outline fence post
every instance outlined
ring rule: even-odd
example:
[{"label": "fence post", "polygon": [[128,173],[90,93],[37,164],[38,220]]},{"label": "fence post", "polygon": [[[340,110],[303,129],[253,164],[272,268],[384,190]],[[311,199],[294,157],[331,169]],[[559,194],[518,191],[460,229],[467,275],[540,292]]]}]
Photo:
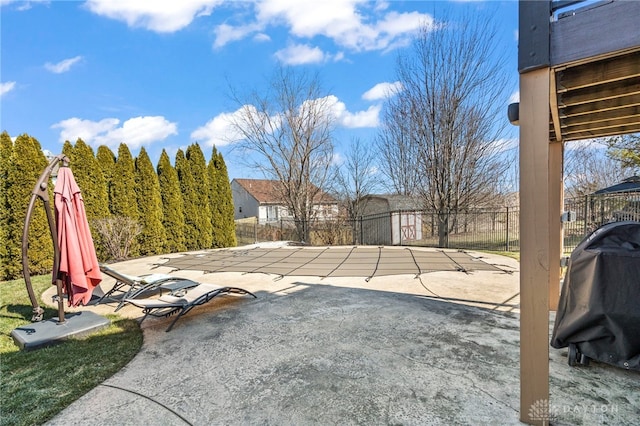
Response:
[{"label": "fence post", "polygon": [[257,231],[258,223],[258,217],[256,217],[254,223],[254,243],[257,243],[258,241],[258,229]]},{"label": "fence post", "polygon": [[506,252],[509,252],[510,248],[509,235],[509,207],[506,207]]},{"label": "fence post", "polygon": [[584,225],[583,236],[587,236],[588,226],[588,219],[589,199],[589,195],[585,195],[585,199],[584,204],[585,205],[584,212]]}]

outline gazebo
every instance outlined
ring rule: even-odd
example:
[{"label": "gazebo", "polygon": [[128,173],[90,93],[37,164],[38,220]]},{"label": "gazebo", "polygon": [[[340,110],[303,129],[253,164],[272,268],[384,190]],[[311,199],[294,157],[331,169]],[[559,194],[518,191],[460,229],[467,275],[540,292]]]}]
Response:
[{"label": "gazebo", "polygon": [[531,424],[548,424],[550,416],[540,410],[551,405],[549,398],[549,311],[557,308],[561,273],[563,184],[563,142],[640,132],[640,27],[637,20],[640,15],[640,1],[612,1],[578,4],[582,1],[519,1],[519,44],[518,67],[520,75],[520,108],[513,105],[509,108],[511,122],[520,121],[520,203],[521,268],[520,285],[521,308],[520,333],[520,421]]}]

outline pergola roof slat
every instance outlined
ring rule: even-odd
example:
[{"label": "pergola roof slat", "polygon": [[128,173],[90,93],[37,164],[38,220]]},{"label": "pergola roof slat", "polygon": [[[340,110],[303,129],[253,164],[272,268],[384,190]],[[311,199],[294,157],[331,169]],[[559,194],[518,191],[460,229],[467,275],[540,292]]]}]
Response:
[{"label": "pergola roof slat", "polygon": [[619,97],[640,94],[640,77],[634,77],[630,79],[602,84],[596,87],[590,87],[574,90],[570,92],[559,93],[558,100],[559,107],[566,107],[618,98]]},{"label": "pergola roof slat", "polygon": [[620,124],[626,124],[629,122],[637,121],[640,116],[640,104],[633,104],[635,105],[610,110],[598,111],[580,115],[574,115],[561,117],[561,127],[568,130],[572,127],[593,124],[595,128],[599,123],[616,121]]},{"label": "pergola roof slat", "polygon": [[559,76],[558,82],[559,84],[558,93],[594,86],[601,86],[601,85],[640,76],[640,61],[638,61],[638,52],[633,52],[626,55],[583,64],[563,69],[559,66],[558,70]]},{"label": "pergola roof slat", "polygon": [[[598,57],[589,62],[583,61],[577,64],[564,64],[550,70],[552,83],[550,99],[551,116],[550,125],[550,140],[577,140],[640,132],[640,47],[632,51],[626,50],[617,56]],[[559,125],[553,122],[554,117],[558,117]]]}]

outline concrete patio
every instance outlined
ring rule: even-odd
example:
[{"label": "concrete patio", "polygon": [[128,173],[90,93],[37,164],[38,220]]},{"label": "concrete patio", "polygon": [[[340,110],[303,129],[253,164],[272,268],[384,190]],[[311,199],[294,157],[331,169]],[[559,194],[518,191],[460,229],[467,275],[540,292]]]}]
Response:
[{"label": "concrete patio", "polygon": [[[148,319],[142,323],[145,341],[141,351],[126,367],[60,413],[49,425],[90,424],[94,425],[137,424],[171,425],[248,424],[296,425],[311,424],[397,424],[416,425],[519,424],[519,373],[518,262],[510,258],[470,252],[474,256],[497,267],[502,271],[451,272],[375,277],[368,282],[359,277],[318,278],[231,272],[207,274],[197,271],[177,271],[172,274],[214,284],[239,286],[257,294],[258,299],[230,296],[217,298],[180,319],[171,332],[164,332],[171,319]],[[551,415],[545,414],[545,400],[531,409],[534,415],[550,417],[552,425],[633,425],[640,416],[640,374],[592,362],[589,367],[569,368],[565,350],[550,349]],[[168,267],[154,267],[167,256],[126,261],[112,266],[121,272],[135,274],[170,272]],[[119,313],[139,318],[140,309],[128,306]],[[113,306],[102,306],[87,308],[99,313],[113,312]]]}]

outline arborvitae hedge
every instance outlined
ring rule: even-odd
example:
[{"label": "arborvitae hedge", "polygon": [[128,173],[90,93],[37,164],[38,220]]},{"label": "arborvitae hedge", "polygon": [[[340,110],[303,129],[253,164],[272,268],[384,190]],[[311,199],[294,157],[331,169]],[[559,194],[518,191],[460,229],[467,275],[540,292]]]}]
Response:
[{"label": "arborvitae hedge", "polygon": [[138,246],[139,254],[144,256],[164,253],[166,242],[166,236],[165,229],[162,222],[163,218],[162,202],[158,178],[146,150],[142,147],[135,161],[135,174],[136,185],[135,189],[140,217],[139,223],[142,227],[142,231],[138,238]]},{"label": "arborvitae hedge", "polygon": [[207,165],[207,169],[209,186],[207,189],[209,200],[209,205],[211,213],[212,231],[212,248],[222,247],[221,242],[223,238],[221,234],[222,231],[220,225],[222,221],[221,212],[219,208],[221,198],[218,189],[218,171],[215,166],[216,149],[214,146],[212,157]]},{"label": "arborvitae hedge", "polygon": [[157,173],[162,201],[163,217],[163,224],[167,235],[166,246],[166,251],[170,253],[186,251],[184,229],[185,225],[184,208],[184,204],[180,188],[180,184],[176,170],[171,164],[168,155],[163,148],[157,167]]},{"label": "arborvitae hedge", "polygon": [[[28,135],[24,134],[18,136],[14,144],[7,175],[7,202],[8,212],[11,218],[7,232],[6,246],[7,250],[7,261],[2,272],[5,279],[13,279],[22,275],[22,264],[21,243],[27,207],[31,198],[31,194],[39,177],[46,167],[48,163],[37,140]],[[50,273],[52,268],[53,260],[53,242],[42,201],[36,200],[34,211],[29,229],[28,249],[29,271],[31,275]],[[50,199],[52,206],[54,199]]]},{"label": "arborvitae hedge", "polygon": [[[62,154],[66,155],[69,159],[72,159],[73,155],[73,146],[70,141],[66,140],[63,145]],[[74,172],[74,176],[75,178],[75,174]]]},{"label": "arborvitae hedge", "polygon": [[63,152],[70,160],[70,167],[81,192],[96,251],[99,259],[106,260],[107,254],[102,243],[101,236],[97,231],[95,225],[95,221],[109,217],[110,213],[108,202],[107,184],[98,162],[91,147],[85,143],[82,139],[78,139],[73,147],[68,141],[64,143]]},{"label": "arborvitae hedge", "polygon": [[8,175],[10,166],[11,154],[13,150],[13,143],[8,133],[5,130],[0,136],[0,279],[7,279],[5,272],[8,261],[8,249],[7,245],[9,234],[9,229],[12,223],[12,219],[9,208],[8,199]]},{"label": "arborvitae hedge", "polygon": [[175,166],[178,177],[183,200],[185,225],[184,229],[185,245],[187,250],[192,250],[199,249],[197,236],[199,232],[197,218],[198,210],[195,200],[197,193],[194,180],[190,170],[189,163],[186,159],[183,151],[180,149],[176,152]]},{"label": "arborvitae hedge", "polygon": [[106,181],[97,160],[91,147],[85,143],[82,139],[78,139],[72,151],[70,158],[70,166],[72,170],[76,181],[81,190],[88,219],[90,223],[94,220],[109,217],[110,213],[108,203],[108,197]]},{"label": "arborvitae hedge", "polygon": [[206,161],[199,146],[196,142],[188,147],[185,155],[195,184],[192,201],[192,206],[197,212],[196,217],[196,227],[198,231],[196,235],[196,249],[210,248],[212,241],[212,234],[211,211],[209,205],[208,189],[209,187],[206,166]]},{"label": "arborvitae hedge", "polygon": [[135,166],[129,148],[123,143],[121,143],[118,150],[118,156],[113,171],[111,186],[110,204],[111,211],[114,216],[123,216],[138,221],[139,215],[135,190]]},{"label": "arborvitae hedge", "polygon": [[235,230],[234,211],[231,188],[229,182],[227,168],[221,153],[217,153],[217,148],[213,147],[212,156],[207,167],[209,179],[209,192],[210,206],[212,214],[213,236],[212,247],[216,248],[223,247],[233,247],[237,245]]},{"label": "arborvitae hedge", "polygon": [[96,155],[96,159],[104,177],[107,193],[107,204],[111,212],[111,186],[113,173],[114,173],[116,158],[113,152],[105,145],[102,145],[98,147]]},{"label": "arborvitae hedge", "polygon": [[[198,144],[190,145],[185,154],[181,149],[177,152],[175,167],[171,166],[168,155],[163,151],[155,173],[146,151],[142,149],[134,164],[129,148],[124,143],[120,145],[117,159],[108,147],[100,146],[95,157],[90,146],[79,138],[75,145],[65,141],[62,152],[69,157],[72,170],[82,193],[89,222],[114,214],[129,217],[140,223],[143,229],[137,245],[131,251],[132,255],[144,255],[236,245],[231,192],[226,166],[221,155],[215,148],[208,166]],[[26,209],[35,183],[48,163],[37,140],[23,134],[13,143],[8,133],[4,131],[0,136],[0,242],[0,279],[13,279],[21,276],[21,241]],[[42,202],[38,199],[29,234],[30,242],[29,259],[32,274],[50,273],[53,257],[53,246]],[[98,255],[103,258],[100,234],[92,232]],[[54,201],[50,193],[52,209]]]}]

